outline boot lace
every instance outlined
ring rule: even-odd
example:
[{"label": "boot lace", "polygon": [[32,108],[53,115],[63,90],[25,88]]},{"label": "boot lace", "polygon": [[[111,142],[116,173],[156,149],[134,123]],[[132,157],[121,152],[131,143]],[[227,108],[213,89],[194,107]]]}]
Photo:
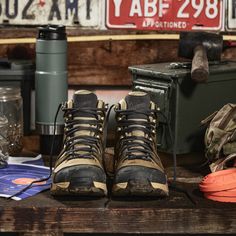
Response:
[{"label": "boot lace", "polygon": [[[105,112],[107,111],[107,107],[103,108],[69,108],[63,105],[62,111],[64,112],[65,124],[65,133],[64,148],[62,152],[59,157],[65,154],[68,160],[76,158],[88,158],[92,159],[97,157],[98,153],[101,153],[101,146],[104,150],[104,140],[100,140],[104,129],[103,128],[105,116]],[[77,115],[78,113],[83,115]]]},{"label": "boot lace", "polygon": [[[127,110],[123,110],[115,109],[118,117],[118,131],[120,138],[118,149],[122,153],[124,154],[124,158],[132,160],[133,159],[141,159],[150,160],[154,158],[155,153],[153,145],[153,142],[155,142],[155,138],[154,138],[156,130],[156,115],[157,111],[153,109],[145,110],[133,110],[129,109]],[[138,115],[145,115],[146,119],[145,118],[139,119],[133,119],[127,118],[131,115],[133,116]],[[140,131],[141,135],[135,135],[132,133]],[[152,119],[149,118],[152,117]]]}]

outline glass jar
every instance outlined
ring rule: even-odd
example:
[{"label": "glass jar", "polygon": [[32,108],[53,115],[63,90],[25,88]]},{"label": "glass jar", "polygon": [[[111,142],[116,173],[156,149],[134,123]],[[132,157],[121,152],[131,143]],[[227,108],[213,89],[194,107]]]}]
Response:
[{"label": "glass jar", "polygon": [[23,103],[20,91],[20,88],[12,87],[0,87],[0,149],[3,154],[7,154],[11,155],[18,154],[22,150],[23,144],[22,146],[23,130]]}]

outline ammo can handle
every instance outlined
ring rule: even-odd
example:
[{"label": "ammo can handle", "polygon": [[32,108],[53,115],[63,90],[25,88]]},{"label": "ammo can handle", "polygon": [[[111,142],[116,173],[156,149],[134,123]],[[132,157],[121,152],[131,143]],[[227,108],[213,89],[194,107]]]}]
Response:
[{"label": "ammo can handle", "polygon": [[194,81],[199,83],[206,82],[208,78],[209,72],[209,67],[208,60],[207,56],[206,51],[202,45],[198,45],[194,50],[194,56],[192,62],[191,77]]}]

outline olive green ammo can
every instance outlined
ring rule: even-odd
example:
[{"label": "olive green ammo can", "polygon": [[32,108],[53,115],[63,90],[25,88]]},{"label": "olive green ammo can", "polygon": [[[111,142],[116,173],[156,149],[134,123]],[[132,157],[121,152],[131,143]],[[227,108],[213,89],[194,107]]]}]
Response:
[{"label": "olive green ammo can", "polygon": [[209,65],[210,73],[207,83],[197,83],[191,80],[191,76],[190,72],[191,68],[191,63],[161,63],[157,64],[133,66],[128,67],[132,74],[133,85],[133,89],[148,92],[152,100],[160,107],[158,131],[158,142],[159,150],[168,153],[172,153],[175,145],[176,154],[204,151],[204,135],[206,127],[201,126],[201,121],[209,115],[220,108],[227,103],[236,103],[236,62],[216,62]]}]

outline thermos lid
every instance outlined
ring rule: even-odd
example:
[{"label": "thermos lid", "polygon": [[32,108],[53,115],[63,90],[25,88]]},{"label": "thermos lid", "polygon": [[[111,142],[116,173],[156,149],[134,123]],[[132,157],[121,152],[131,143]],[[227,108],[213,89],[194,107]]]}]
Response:
[{"label": "thermos lid", "polygon": [[47,25],[39,27],[38,38],[38,39],[49,40],[65,40],[67,39],[66,30],[65,26],[61,25]]}]

